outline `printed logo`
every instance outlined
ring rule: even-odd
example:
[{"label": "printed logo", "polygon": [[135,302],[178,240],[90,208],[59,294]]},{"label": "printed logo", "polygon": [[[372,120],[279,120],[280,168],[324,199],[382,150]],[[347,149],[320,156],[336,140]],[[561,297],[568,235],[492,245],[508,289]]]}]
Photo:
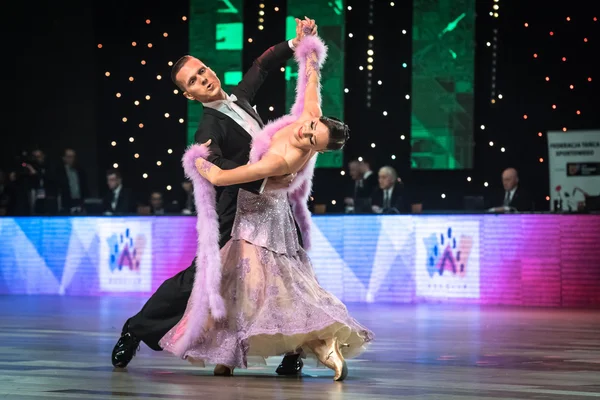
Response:
[{"label": "printed logo", "polygon": [[[130,229],[126,229],[124,233],[114,234],[107,239],[109,248],[111,251],[109,259],[110,270],[113,271],[117,270],[121,271],[123,267],[128,268],[132,271],[139,271],[140,267],[140,258],[141,254],[137,252],[134,240],[130,233]],[[144,239],[140,234],[136,239],[138,244],[143,243]]]},{"label": "printed logo", "polygon": [[479,298],[479,221],[465,221],[456,220],[456,223],[451,223],[452,219],[444,219],[433,217],[422,224],[418,224],[416,228],[416,257],[415,261],[417,296],[421,297],[441,298]]},{"label": "printed logo", "polygon": [[102,220],[99,224],[100,254],[99,272],[100,278],[100,290],[111,292],[146,292],[151,290],[152,259],[151,250],[152,227],[151,222],[127,219],[111,219]]},{"label": "printed logo", "polygon": [[473,237],[466,235],[462,235],[458,240],[453,234],[452,228],[450,226],[446,231],[438,234],[433,233],[428,237],[423,240],[427,250],[427,272],[431,278],[435,274],[443,275],[447,271],[452,274],[464,278],[467,273],[467,269],[470,252],[473,244]]}]

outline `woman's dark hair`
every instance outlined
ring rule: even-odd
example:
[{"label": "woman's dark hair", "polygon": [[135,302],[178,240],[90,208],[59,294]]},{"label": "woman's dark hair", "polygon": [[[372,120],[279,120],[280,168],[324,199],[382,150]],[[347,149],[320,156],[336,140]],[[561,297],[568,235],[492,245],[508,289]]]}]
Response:
[{"label": "woman's dark hair", "polygon": [[331,151],[338,150],[342,149],[346,142],[349,138],[349,128],[345,123],[338,119],[331,117],[324,117],[320,117],[320,121],[328,128],[329,132],[329,141],[326,150]]}]

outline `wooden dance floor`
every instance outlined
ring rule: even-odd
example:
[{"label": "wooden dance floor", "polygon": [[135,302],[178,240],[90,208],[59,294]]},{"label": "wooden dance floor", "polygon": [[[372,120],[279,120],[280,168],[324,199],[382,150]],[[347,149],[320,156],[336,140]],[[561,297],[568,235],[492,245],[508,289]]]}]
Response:
[{"label": "wooden dance floor", "polygon": [[114,371],[110,363],[110,354],[124,320],[138,310],[144,299],[120,297],[88,298],[32,296],[0,296],[0,398],[12,400],[37,399],[208,399],[212,400],[245,399],[577,399],[600,397],[600,313],[593,310],[534,309],[435,305],[349,305],[356,318],[376,332],[376,339],[367,352],[358,359],[349,361],[349,378],[343,383],[332,382],[332,371],[306,364],[302,378],[277,377],[274,372],[280,358],[269,359],[269,365],[238,371],[234,377],[213,377],[211,368],[199,369],[168,354],[152,351],[143,345],[127,370]]}]

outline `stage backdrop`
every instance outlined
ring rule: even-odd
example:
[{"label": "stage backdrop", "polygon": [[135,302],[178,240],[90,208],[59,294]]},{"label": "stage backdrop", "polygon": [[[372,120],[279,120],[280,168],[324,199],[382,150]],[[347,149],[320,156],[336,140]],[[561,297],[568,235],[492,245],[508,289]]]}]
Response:
[{"label": "stage backdrop", "polygon": [[582,130],[580,131],[548,131],[547,136],[549,155],[549,164],[551,210],[561,209],[565,211],[576,211],[583,205],[590,196],[600,196],[600,130]]},{"label": "stage backdrop", "polygon": [[[570,215],[462,215],[452,216],[325,216],[313,218],[313,248],[311,255],[319,282],[345,302],[390,302],[407,303],[423,301],[540,306],[600,306],[600,216]],[[67,218],[0,218],[0,294],[116,295],[126,293],[148,296],[165,280],[190,264],[195,253],[196,239],[194,217],[133,217],[127,218],[93,217]]]}]

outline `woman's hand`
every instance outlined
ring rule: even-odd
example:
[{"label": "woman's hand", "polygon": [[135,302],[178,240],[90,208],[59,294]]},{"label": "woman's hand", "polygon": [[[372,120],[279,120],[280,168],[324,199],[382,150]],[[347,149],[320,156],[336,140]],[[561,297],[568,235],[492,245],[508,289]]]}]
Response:
[{"label": "woman's hand", "polygon": [[[198,171],[203,177],[209,181],[214,185],[218,185],[217,179],[222,169],[203,158],[199,157],[195,161],[195,165]],[[211,140],[209,140],[201,145],[207,147],[211,144]]]},{"label": "woman's hand", "polygon": [[296,37],[292,41],[294,47],[297,47],[302,39],[306,36],[313,36],[317,35],[317,26],[314,20],[310,19],[306,17],[303,21],[295,17],[296,27]]}]

